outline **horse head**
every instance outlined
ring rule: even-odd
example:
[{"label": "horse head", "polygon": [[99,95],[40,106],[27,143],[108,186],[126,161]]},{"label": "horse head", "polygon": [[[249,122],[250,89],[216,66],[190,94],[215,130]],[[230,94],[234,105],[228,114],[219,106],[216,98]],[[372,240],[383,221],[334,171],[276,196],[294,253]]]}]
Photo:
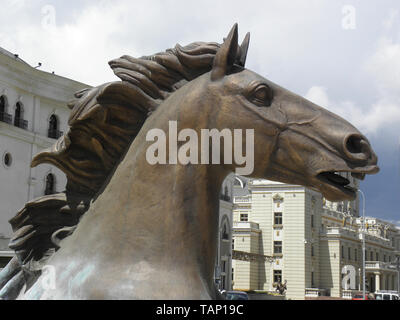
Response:
[{"label": "horse head", "polygon": [[[211,79],[208,88],[209,95],[214,96],[221,92],[219,100],[219,117],[225,117],[224,125],[233,128],[254,128],[254,172],[249,176],[303,185],[320,191],[328,200],[335,201],[355,198],[357,191],[349,186],[350,181],[337,173],[350,172],[354,178],[364,179],[365,175],[378,173],[377,158],[367,138],[346,120],[264,78],[256,73],[243,68],[249,39],[248,34],[243,45],[239,47],[237,42],[238,38],[237,25],[235,25],[216,54],[210,75]],[[234,170],[237,165],[233,164],[230,169]]]}]

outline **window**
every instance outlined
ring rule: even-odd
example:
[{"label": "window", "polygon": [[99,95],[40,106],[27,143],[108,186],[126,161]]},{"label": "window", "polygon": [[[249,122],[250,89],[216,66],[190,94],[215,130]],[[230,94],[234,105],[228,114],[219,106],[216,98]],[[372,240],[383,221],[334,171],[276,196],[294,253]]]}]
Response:
[{"label": "window", "polygon": [[234,250],[234,245],[235,241],[233,237],[232,239],[232,250]]},{"label": "window", "polygon": [[20,126],[20,121],[22,117],[22,107],[20,103],[18,102],[16,105],[14,117],[14,125],[18,127]]},{"label": "window", "polygon": [[49,121],[48,136],[49,138],[58,139],[62,134],[63,133],[59,131],[59,122],[56,116],[53,114],[52,116],[51,114]]},{"label": "window", "polygon": [[27,121],[23,119],[23,107],[21,103],[19,102],[16,103],[16,104],[14,116],[14,126],[27,130],[28,123]]},{"label": "window", "polygon": [[224,223],[222,232],[221,237],[224,240],[229,240],[229,235],[227,230],[228,228],[227,229],[227,225],[228,224]]},{"label": "window", "polygon": [[356,248],[355,251],[354,255],[355,257],[355,261],[358,261],[358,253]]},{"label": "window", "polygon": [[1,96],[0,99],[0,113],[4,113],[6,110],[6,101],[4,96]]},{"label": "window", "polygon": [[282,241],[274,241],[274,254],[282,254]]},{"label": "window", "polygon": [[379,261],[379,253],[377,251],[376,256],[376,261]]},{"label": "window", "polygon": [[6,153],[3,158],[3,162],[6,167],[10,167],[12,163],[12,158],[10,153]]},{"label": "window", "polygon": [[315,246],[311,245],[311,256],[314,256],[314,247]]},{"label": "window", "polygon": [[344,256],[344,247],[342,244],[341,249],[341,255],[342,259],[346,258]]},{"label": "window", "polygon": [[5,122],[11,124],[12,122],[12,116],[6,112],[7,110],[7,100],[5,96],[4,95],[0,97],[0,121]]},{"label": "window", "polygon": [[281,283],[282,281],[282,270],[274,270],[273,274],[274,278],[274,283]]},{"label": "window", "polygon": [[348,260],[351,260],[351,249],[349,246],[348,251]]},{"label": "window", "polygon": [[245,222],[249,221],[248,220],[248,214],[240,214],[240,221]]},{"label": "window", "polygon": [[282,225],[283,223],[283,221],[282,212],[275,212],[274,215],[274,224],[277,225]]},{"label": "window", "polygon": [[370,260],[373,261],[374,261],[373,254],[372,250],[370,253]]},{"label": "window", "polygon": [[315,286],[314,277],[314,272],[311,272],[311,286],[314,287]]},{"label": "window", "polygon": [[45,194],[46,195],[50,195],[55,193],[54,189],[55,185],[55,182],[54,175],[50,173],[46,177]]},{"label": "window", "polygon": [[314,228],[314,216],[312,213],[311,218],[311,227]]}]

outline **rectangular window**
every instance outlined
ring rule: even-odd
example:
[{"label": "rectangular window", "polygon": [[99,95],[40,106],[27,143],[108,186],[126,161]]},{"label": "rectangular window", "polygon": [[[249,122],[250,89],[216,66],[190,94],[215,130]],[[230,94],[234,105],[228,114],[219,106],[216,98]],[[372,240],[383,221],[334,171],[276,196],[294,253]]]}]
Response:
[{"label": "rectangular window", "polygon": [[376,256],[376,261],[379,261],[379,253],[377,251]]},{"label": "rectangular window", "polygon": [[370,253],[370,260],[373,261],[374,261],[373,254],[372,250]]},{"label": "rectangular window", "polygon": [[282,225],[283,223],[283,221],[282,212],[275,212],[274,215],[274,224],[277,225]]},{"label": "rectangular window", "polygon": [[343,260],[344,258],[344,247],[342,244],[341,249],[341,256]]},{"label": "rectangular window", "polygon": [[234,250],[234,245],[235,241],[236,240],[232,239],[232,250]]},{"label": "rectangular window", "polygon": [[248,220],[248,214],[240,214],[240,221],[245,222],[249,221]]},{"label": "rectangular window", "polygon": [[280,270],[274,270],[274,283],[281,283],[282,281],[282,271]]},{"label": "rectangular window", "polygon": [[356,248],[355,251],[355,261],[358,261],[358,253]]},{"label": "rectangular window", "polygon": [[349,246],[348,251],[348,260],[351,260],[351,249]]},{"label": "rectangular window", "polygon": [[311,227],[314,228],[314,216],[312,213],[311,218]]},{"label": "rectangular window", "polygon": [[274,241],[274,254],[282,254],[282,241]]},{"label": "rectangular window", "polygon": [[314,247],[315,246],[311,245],[311,256],[314,256]]}]

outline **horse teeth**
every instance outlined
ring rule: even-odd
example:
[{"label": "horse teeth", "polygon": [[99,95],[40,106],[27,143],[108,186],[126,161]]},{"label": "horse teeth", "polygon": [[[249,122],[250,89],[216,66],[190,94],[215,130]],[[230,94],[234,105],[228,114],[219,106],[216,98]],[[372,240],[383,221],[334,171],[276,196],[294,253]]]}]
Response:
[{"label": "horse teeth", "polygon": [[351,172],[352,177],[353,177],[360,180],[364,180],[366,174],[364,173],[357,173],[353,172],[352,174]]}]

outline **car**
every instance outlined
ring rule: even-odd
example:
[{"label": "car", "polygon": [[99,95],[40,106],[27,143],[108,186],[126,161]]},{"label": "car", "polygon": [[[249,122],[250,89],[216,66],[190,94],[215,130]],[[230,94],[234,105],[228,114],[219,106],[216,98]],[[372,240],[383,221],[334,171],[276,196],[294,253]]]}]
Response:
[{"label": "car", "polygon": [[224,291],[223,290],[222,295],[226,300],[249,300],[249,298],[246,292],[240,291]]},{"label": "car", "polygon": [[[357,294],[353,296],[352,300],[364,300],[363,297],[363,295],[361,294]],[[365,300],[375,300],[374,297],[369,294],[365,294]]]},{"label": "car", "polygon": [[400,300],[400,297],[398,293],[396,292],[381,291],[377,291],[376,293],[375,291],[375,299],[378,300]]}]

